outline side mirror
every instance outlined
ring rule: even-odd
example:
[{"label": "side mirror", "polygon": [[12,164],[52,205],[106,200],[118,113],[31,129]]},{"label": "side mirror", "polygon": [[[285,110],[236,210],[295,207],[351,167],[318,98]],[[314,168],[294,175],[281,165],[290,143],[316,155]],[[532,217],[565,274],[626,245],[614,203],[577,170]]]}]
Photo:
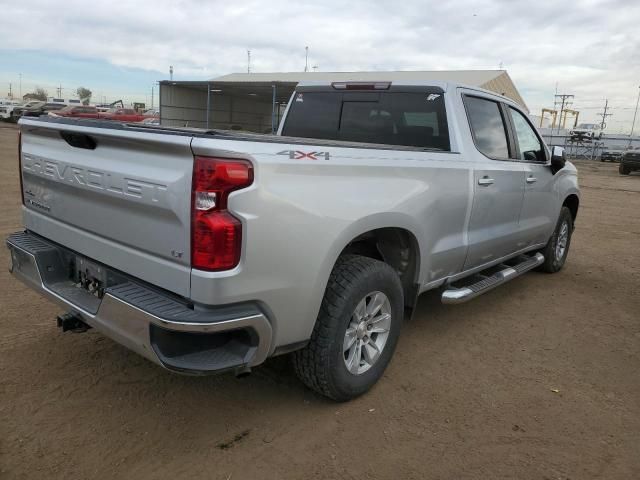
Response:
[{"label": "side mirror", "polygon": [[566,156],[563,148],[558,146],[553,146],[551,152],[551,168],[554,174],[565,166],[566,162]]}]

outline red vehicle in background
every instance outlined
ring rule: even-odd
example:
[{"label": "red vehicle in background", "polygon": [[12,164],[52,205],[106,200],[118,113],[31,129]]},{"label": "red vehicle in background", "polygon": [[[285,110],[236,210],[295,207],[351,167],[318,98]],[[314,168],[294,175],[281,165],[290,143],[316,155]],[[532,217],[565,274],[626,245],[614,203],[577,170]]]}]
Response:
[{"label": "red vehicle in background", "polygon": [[64,117],[70,117],[90,119],[96,119],[100,118],[98,110],[95,106],[90,106],[79,105],[75,106],[68,106],[49,114],[52,115]]},{"label": "red vehicle in background", "polygon": [[137,112],[136,110],[128,108],[116,108],[100,114],[101,119],[135,123],[136,122],[141,122],[150,116]]}]

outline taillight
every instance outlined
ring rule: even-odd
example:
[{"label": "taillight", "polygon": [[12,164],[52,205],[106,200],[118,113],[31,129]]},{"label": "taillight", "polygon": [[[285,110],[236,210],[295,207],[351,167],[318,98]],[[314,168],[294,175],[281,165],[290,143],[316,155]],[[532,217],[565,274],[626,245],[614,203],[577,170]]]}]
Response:
[{"label": "taillight", "polygon": [[193,268],[210,271],[227,270],[236,266],[240,261],[242,237],[242,223],[227,211],[228,196],[233,191],[250,186],[253,182],[253,169],[250,161],[242,160],[195,156],[192,186],[191,262]]},{"label": "taillight", "polygon": [[20,181],[20,194],[23,206],[25,204],[24,199],[24,193],[22,173],[21,158],[22,140],[22,136],[21,131],[18,131],[18,173]]}]

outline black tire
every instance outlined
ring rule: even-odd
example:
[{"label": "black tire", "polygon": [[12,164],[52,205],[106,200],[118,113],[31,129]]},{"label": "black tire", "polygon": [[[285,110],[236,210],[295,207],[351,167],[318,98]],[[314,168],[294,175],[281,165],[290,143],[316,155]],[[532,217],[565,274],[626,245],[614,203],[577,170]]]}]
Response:
[{"label": "black tire", "polygon": [[619,173],[622,175],[629,175],[631,170],[622,163],[620,163],[619,168]]},{"label": "black tire", "polygon": [[[561,209],[559,217],[554,231],[546,246],[541,252],[544,256],[545,260],[543,264],[538,269],[548,273],[555,273],[562,269],[565,263],[569,251],[573,229],[573,218],[570,210],[565,205]],[[567,234],[566,245],[561,255],[557,248],[559,236],[564,224],[568,229]]]},{"label": "black tire", "polygon": [[[402,285],[396,272],[386,263],[367,257],[355,255],[343,255],[337,262],[330,276],[317,320],[308,345],[292,355],[295,372],[301,381],[308,387],[325,396],[337,401],[347,401],[365,393],[380,379],[394,352],[402,325],[404,306]],[[390,305],[391,319],[388,336],[379,356],[366,372],[354,375],[347,368],[343,346],[346,333],[357,305],[372,292],[381,292],[385,294]]]}]

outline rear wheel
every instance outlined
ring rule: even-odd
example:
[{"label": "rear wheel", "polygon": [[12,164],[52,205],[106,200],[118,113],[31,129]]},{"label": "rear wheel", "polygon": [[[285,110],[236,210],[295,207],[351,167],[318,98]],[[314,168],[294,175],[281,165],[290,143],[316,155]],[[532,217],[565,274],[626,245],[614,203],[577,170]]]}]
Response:
[{"label": "rear wheel", "polygon": [[627,167],[621,162],[619,166],[619,173],[623,175],[629,175],[630,173],[630,169]]},{"label": "rear wheel", "polygon": [[545,258],[544,263],[540,266],[540,270],[550,273],[555,273],[562,269],[566,261],[569,250],[573,228],[573,218],[570,210],[565,205],[561,209],[558,221],[555,229],[549,241],[542,252]]},{"label": "rear wheel", "polygon": [[296,373],[303,383],[317,392],[337,401],[346,401],[365,393],[379,380],[393,355],[400,331],[403,315],[403,292],[400,280],[395,271],[387,264],[371,258],[354,255],[347,255],[340,258],[332,271],[321,307],[309,344],[293,354],[293,362]]}]

